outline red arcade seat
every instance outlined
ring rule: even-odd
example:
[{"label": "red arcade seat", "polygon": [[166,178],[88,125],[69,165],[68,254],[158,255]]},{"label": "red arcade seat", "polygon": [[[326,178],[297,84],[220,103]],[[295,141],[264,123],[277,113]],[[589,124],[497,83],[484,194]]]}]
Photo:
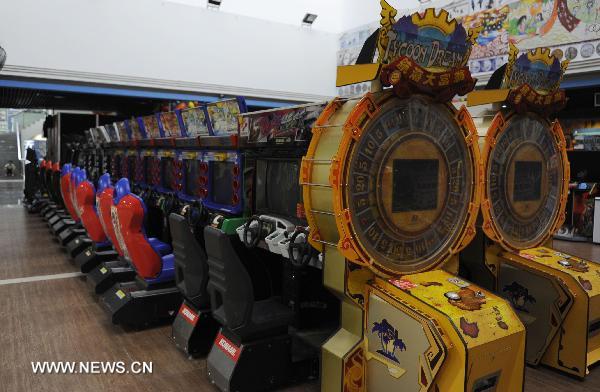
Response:
[{"label": "red arcade seat", "polygon": [[134,279],[136,275],[135,271],[125,259],[124,250],[117,237],[113,224],[113,220],[111,214],[112,207],[114,206],[114,188],[111,183],[110,173],[105,173],[98,179],[98,188],[95,196],[96,200],[96,211],[98,216],[98,220],[108,241],[101,244],[95,243],[89,252],[84,252],[75,258],[76,263],[80,266],[82,271],[87,273],[87,281],[98,295],[103,293],[116,283],[121,282],[130,281]]},{"label": "red arcade seat", "polygon": [[96,209],[96,190],[93,184],[87,179],[84,171],[81,171],[81,174],[78,174],[79,178],[78,184],[76,188],[76,199],[81,221],[86,230],[89,237],[94,243],[103,243],[107,241],[107,236],[105,233]]},{"label": "red arcade seat", "polygon": [[115,195],[116,205],[116,213],[111,215],[118,218],[113,222],[116,234],[127,258],[132,262],[139,276],[145,280],[152,283],[166,282],[174,279],[174,259],[171,247],[156,238],[148,238],[145,233],[144,220],[147,210],[142,198],[130,192],[129,179],[123,178],[117,182]]},{"label": "red arcade seat", "polygon": [[62,198],[66,208],[71,218],[77,222],[80,220],[78,213],[73,203],[72,195],[71,190],[72,192],[71,182],[72,166],[69,164],[65,164],[61,171],[60,186]]},{"label": "red arcade seat", "polygon": [[97,210],[100,222],[106,235],[119,255],[120,256],[124,256],[124,252],[118,241],[113,224],[111,213],[112,208],[114,204],[114,188],[110,182],[110,174],[106,173],[99,178],[99,187],[96,196]]}]

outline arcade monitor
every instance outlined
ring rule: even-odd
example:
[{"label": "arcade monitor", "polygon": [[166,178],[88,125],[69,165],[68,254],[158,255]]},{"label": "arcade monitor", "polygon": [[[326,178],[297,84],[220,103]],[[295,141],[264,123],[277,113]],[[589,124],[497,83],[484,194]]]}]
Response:
[{"label": "arcade monitor", "polygon": [[175,191],[174,187],[176,184],[176,179],[174,173],[175,168],[174,167],[174,157],[161,157],[160,161],[161,171],[161,175],[162,187],[168,190]]},{"label": "arcade monitor", "polygon": [[296,160],[259,159],[256,161],[255,210],[258,213],[270,213],[286,217],[298,217],[298,211],[301,206],[301,189],[298,185],[299,179],[300,162]]},{"label": "arcade monitor", "polygon": [[211,200],[216,204],[227,205],[232,204],[232,200],[234,196],[232,185],[233,177],[234,162],[228,162],[214,161],[210,163],[210,171],[213,173],[210,177]]}]

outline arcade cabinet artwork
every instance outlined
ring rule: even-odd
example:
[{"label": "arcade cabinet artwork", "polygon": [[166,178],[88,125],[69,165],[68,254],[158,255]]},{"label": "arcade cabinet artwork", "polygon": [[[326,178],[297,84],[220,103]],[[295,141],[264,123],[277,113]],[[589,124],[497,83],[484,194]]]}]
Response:
[{"label": "arcade cabinet artwork", "polygon": [[394,19],[398,12],[382,0],[382,17],[377,44],[379,58],[377,63],[338,67],[338,86],[372,80],[372,91],[359,99],[333,99],[314,125],[312,140],[301,169],[305,209],[310,228],[309,242],[323,254],[324,284],[342,300],[341,328],[322,347],[321,388],[326,391],[519,391],[523,389],[525,336],[524,327],[507,301],[455,275],[459,251],[473,239],[480,195],[480,162],[476,131],[468,111],[464,107],[457,111],[449,102],[455,94],[465,94],[473,88],[474,82],[466,65],[477,30],[466,30],[443,10],[436,14],[434,9]]},{"label": "arcade cabinet artwork", "polygon": [[565,105],[565,93],[558,88],[568,63],[551,54],[549,49],[539,48],[519,55],[516,47],[512,46],[503,82],[503,89],[477,91],[468,96],[468,105],[495,104],[498,111],[488,131],[483,152],[484,171],[483,176],[482,229],[489,241],[480,232],[478,239],[460,255],[463,275],[497,292],[511,302],[527,329],[526,361],[532,364],[542,363],[576,376],[585,377],[588,367],[600,359],[600,265],[551,249],[551,238],[564,220],[569,178],[569,167],[564,136],[559,123],[550,121],[551,115]]}]

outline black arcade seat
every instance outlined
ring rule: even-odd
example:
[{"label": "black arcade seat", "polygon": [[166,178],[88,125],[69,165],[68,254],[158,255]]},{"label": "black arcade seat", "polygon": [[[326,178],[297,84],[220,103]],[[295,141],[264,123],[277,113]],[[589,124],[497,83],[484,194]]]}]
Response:
[{"label": "black arcade seat", "polygon": [[172,212],[169,217],[169,223],[172,240],[173,251],[175,262],[175,275],[177,287],[184,297],[184,301],[173,323],[171,336],[176,345],[190,356],[205,355],[210,351],[217,332],[220,326],[211,314],[210,298],[207,291],[207,286],[209,278],[209,270],[206,253],[196,238],[189,221],[183,216]]},{"label": "black arcade seat", "polygon": [[209,275],[207,258],[206,254],[194,236],[189,223],[186,218],[178,214],[172,213],[169,217],[173,251],[175,257],[176,275],[176,284],[186,299],[198,309],[202,309],[210,307],[210,298],[207,291],[207,286]]},{"label": "black arcade seat", "polygon": [[273,335],[287,333],[287,326],[292,323],[294,316],[293,311],[284,305],[274,296],[263,300],[255,301],[254,289],[252,281],[248,272],[231,243],[230,238],[221,230],[208,226],[204,232],[209,269],[209,280],[207,289],[210,295],[213,317],[239,338],[241,342]]}]

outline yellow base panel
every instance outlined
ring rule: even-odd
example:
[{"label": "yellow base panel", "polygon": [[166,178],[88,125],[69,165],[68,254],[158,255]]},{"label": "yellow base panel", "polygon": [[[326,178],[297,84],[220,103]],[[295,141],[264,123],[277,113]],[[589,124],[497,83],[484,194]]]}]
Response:
[{"label": "yellow base panel", "polygon": [[[600,359],[600,265],[592,262],[545,247],[538,247],[514,253],[508,252],[501,253],[499,261],[498,290],[508,296],[531,333],[528,337],[528,358],[533,359],[539,356],[539,362],[583,378],[587,373],[587,368]],[[542,336],[546,338],[546,342],[541,341]]]},{"label": "yellow base panel", "polygon": [[519,391],[523,389],[525,330],[521,322],[507,302],[501,298],[441,269],[407,276],[400,280],[376,278],[366,286],[365,303],[364,337],[362,343],[346,355],[343,368],[345,390],[362,391],[471,391],[478,390],[501,391]]}]

